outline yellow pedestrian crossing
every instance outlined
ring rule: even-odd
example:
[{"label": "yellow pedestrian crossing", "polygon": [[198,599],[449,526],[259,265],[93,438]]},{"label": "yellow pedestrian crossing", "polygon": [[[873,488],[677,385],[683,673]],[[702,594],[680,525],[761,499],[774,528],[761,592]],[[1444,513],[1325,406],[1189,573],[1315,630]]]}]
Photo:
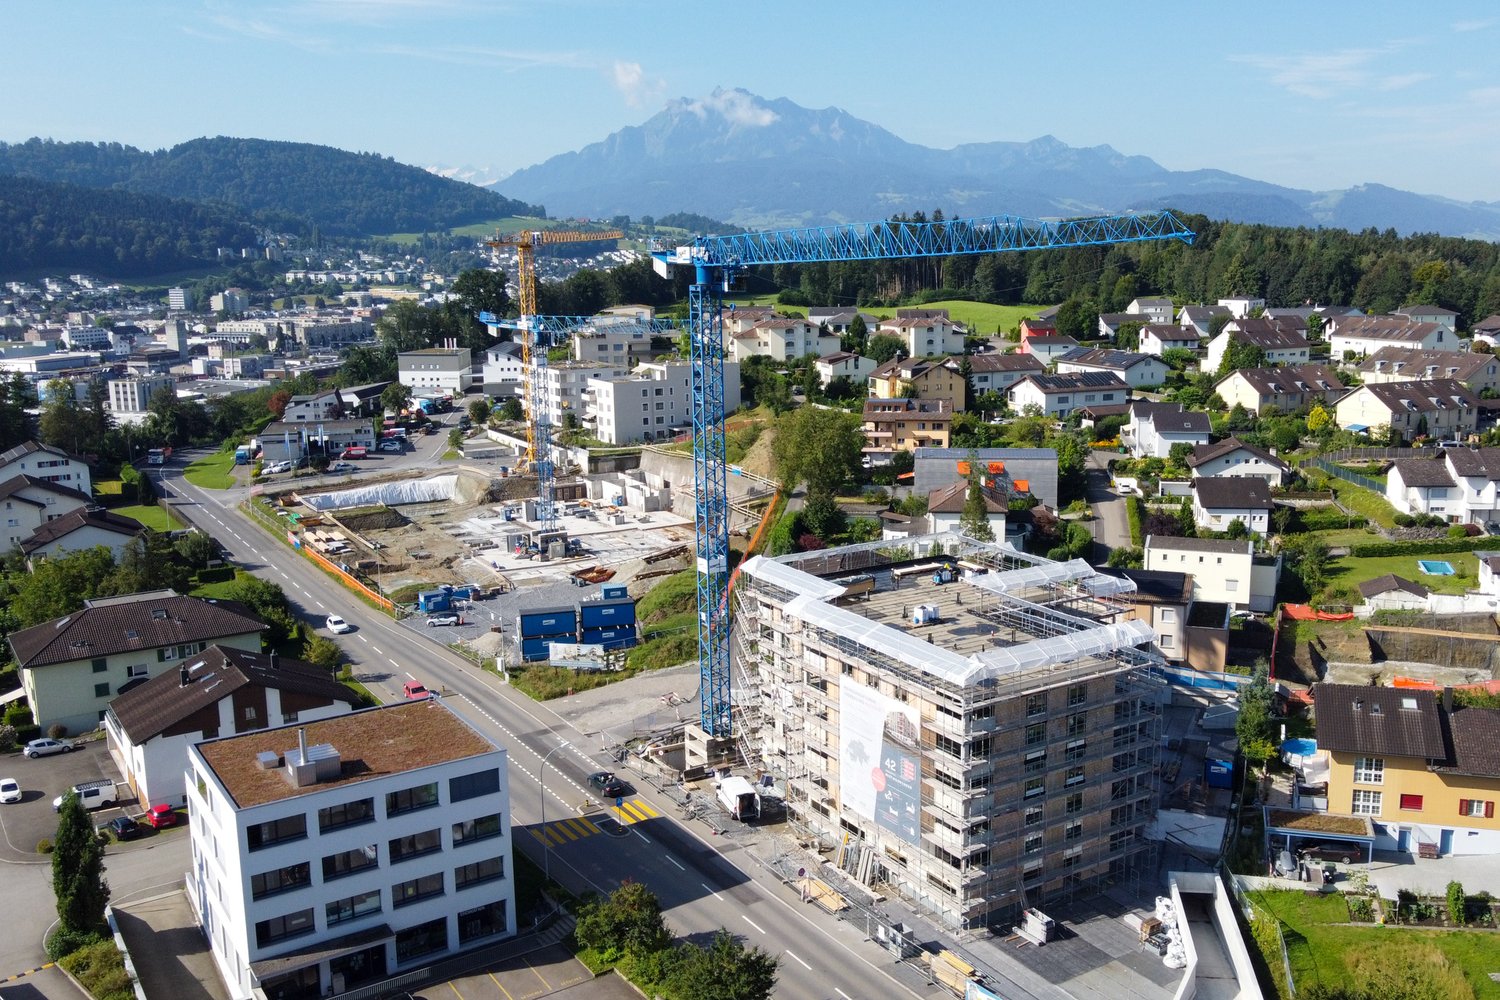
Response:
[{"label": "yellow pedestrian crossing", "polygon": [[[600,827],[587,817],[579,816],[548,823],[543,827],[530,829],[530,833],[540,842],[551,847],[556,847],[600,833]],[[609,818],[623,825],[629,825],[660,816],[659,812],[639,799],[626,801],[619,808],[611,804],[606,807]]]}]

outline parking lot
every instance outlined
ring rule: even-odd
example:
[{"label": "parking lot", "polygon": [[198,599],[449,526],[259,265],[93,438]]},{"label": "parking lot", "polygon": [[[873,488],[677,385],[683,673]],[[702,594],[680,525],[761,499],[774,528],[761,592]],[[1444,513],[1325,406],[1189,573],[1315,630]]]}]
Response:
[{"label": "parking lot", "polygon": [[[6,856],[14,860],[35,859],[37,842],[54,837],[57,821],[51,801],[77,783],[105,778],[119,782],[119,776],[104,740],[95,740],[72,752],[31,759],[17,753],[0,759],[0,776],[15,778],[20,784],[24,794],[21,802],[0,806],[0,827]],[[128,785],[117,785],[118,801],[115,806],[97,810],[90,814],[97,827],[122,814],[138,818],[143,809]]]}]

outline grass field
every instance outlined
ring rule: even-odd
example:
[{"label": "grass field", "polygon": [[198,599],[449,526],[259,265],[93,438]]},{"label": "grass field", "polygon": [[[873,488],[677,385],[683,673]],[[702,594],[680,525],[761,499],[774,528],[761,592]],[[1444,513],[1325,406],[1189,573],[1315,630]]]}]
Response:
[{"label": "grass field", "polygon": [[236,485],[231,473],[234,466],[234,453],[230,451],[221,451],[194,461],[184,470],[184,477],[193,484],[205,489],[228,489]]},{"label": "grass field", "polygon": [[[953,320],[966,326],[973,332],[989,335],[998,331],[1008,331],[1019,324],[1021,319],[1034,316],[1046,306],[1026,304],[1007,306],[964,300],[945,300],[925,304],[920,308],[947,309]],[[774,294],[725,299],[741,306],[774,306],[777,302]],[[895,318],[896,308],[874,308],[860,307],[861,311],[883,318]],[[804,307],[788,307],[788,311],[806,314]]]},{"label": "grass field", "polygon": [[133,518],[154,531],[164,533],[182,528],[183,524],[167,511],[156,505],[135,505],[114,508],[113,513]]},{"label": "grass field", "polygon": [[1340,479],[1330,477],[1328,483],[1342,505],[1387,529],[1394,528],[1396,511],[1384,497],[1373,492]]},{"label": "grass field", "polygon": [[[1450,988],[1429,995],[1461,997],[1466,983],[1478,998],[1500,998],[1500,984],[1490,980],[1488,972],[1500,966],[1500,938],[1493,933],[1336,925],[1349,922],[1348,910],[1341,895],[1322,896],[1295,891],[1263,891],[1250,894],[1260,908],[1280,919],[1293,975],[1299,995],[1315,983],[1331,991],[1356,985],[1356,967],[1378,951],[1392,956],[1394,964],[1420,968],[1431,986],[1446,981]],[[1435,948],[1442,956],[1426,962],[1420,954]],[[1281,966],[1280,954],[1264,956],[1272,968]],[[1462,973],[1462,983],[1447,978],[1457,973]],[[1434,968],[1445,960],[1447,968]]]},{"label": "grass field", "polygon": [[[1361,558],[1342,557],[1332,560],[1327,571],[1327,583],[1336,586],[1355,586],[1362,582],[1388,574],[1394,574],[1417,583],[1436,593],[1461,594],[1477,585],[1478,561],[1474,553],[1447,553],[1438,555],[1422,556],[1411,555]],[[1457,573],[1452,576],[1431,576],[1422,573],[1418,564],[1418,558],[1449,562]]]},{"label": "grass field", "polygon": [[[526,230],[540,230],[564,228],[570,225],[566,220],[535,218],[531,217],[502,217],[455,228],[448,231],[451,235],[478,238],[492,237],[497,231],[504,234],[510,234]],[[423,233],[393,233],[381,237],[400,244],[411,245],[420,242]]]}]

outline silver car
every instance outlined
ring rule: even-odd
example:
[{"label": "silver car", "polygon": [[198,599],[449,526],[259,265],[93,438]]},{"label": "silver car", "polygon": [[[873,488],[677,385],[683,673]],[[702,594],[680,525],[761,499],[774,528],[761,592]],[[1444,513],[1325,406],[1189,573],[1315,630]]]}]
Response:
[{"label": "silver car", "polygon": [[42,738],[28,742],[23,751],[26,757],[34,759],[43,756],[70,752],[76,747],[71,743],[67,743],[48,738]]}]

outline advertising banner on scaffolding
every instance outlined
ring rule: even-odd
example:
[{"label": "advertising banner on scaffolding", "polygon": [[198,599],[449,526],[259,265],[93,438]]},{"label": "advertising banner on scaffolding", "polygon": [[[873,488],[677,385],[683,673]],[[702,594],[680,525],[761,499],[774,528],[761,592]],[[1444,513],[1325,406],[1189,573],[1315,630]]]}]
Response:
[{"label": "advertising banner on scaffolding", "polygon": [[840,685],[840,788],[843,807],[868,818],[912,844],[918,842],[921,779],[919,719],[915,709],[871,689],[846,682]]}]

